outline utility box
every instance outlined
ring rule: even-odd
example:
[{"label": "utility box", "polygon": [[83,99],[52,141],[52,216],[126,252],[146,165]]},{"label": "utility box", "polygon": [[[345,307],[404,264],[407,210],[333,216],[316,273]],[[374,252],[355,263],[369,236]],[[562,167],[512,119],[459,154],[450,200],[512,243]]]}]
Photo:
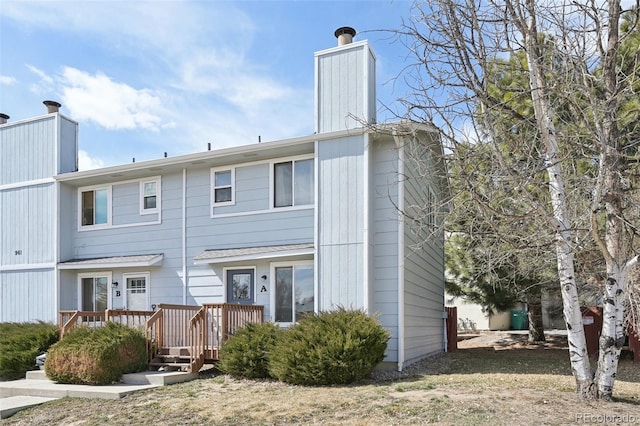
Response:
[{"label": "utility box", "polygon": [[526,310],[511,310],[511,330],[528,330],[528,314]]}]

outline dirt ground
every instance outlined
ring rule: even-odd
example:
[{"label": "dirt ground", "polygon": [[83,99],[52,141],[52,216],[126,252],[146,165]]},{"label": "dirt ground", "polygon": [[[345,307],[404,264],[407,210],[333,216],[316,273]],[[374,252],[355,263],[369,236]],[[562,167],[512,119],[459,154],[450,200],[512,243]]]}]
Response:
[{"label": "dirt ground", "polygon": [[489,333],[459,342],[459,350],[430,358],[408,367],[402,372],[376,371],[372,378],[352,386],[312,387],[294,386],[270,380],[239,380],[210,371],[197,380],[134,394],[116,401],[84,399],[62,399],[19,413],[5,421],[7,425],[88,425],[161,424],[165,425],[228,424],[315,424],[394,425],[436,424],[453,425],[501,425],[524,424],[549,425],[580,424],[640,424],[640,365],[632,363],[628,357],[621,359],[612,402],[580,402],[575,396],[565,337],[561,335],[549,336],[547,343],[533,345],[526,342],[526,336],[506,333]]}]

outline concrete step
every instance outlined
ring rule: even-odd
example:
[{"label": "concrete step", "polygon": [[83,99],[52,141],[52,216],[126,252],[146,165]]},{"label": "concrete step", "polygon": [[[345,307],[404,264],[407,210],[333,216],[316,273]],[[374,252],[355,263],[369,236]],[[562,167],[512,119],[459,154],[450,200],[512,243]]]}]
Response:
[{"label": "concrete step", "polygon": [[146,371],[146,372],[126,374],[122,378],[123,383],[133,385],[142,385],[147,384],[161,386],[188,381],[198,378],[198,373],[190,373],[179,371]]},{"label": "concrete step", "polygon": [[128,394],[138,391],[191,380],[198,378],[198,373],[188,373],[176,371],[167,372],[149,371],[123,375],[121,383],[99,386],[63,384],[59,384],[47,379],[44,370],[35,370],[27,373],[26,379],[4,382],[0,382],[0,411],[2,418],[6,418],[23,409],[52,400],[65,397],[112,399],[118,399]]},{"label": "concrete step", "polygon": [[30,396],[11,396],[13,397],[0,398],[0,419],[4,419],[9,417],[17,412],[30,407],[54,400],[59,398]]}]

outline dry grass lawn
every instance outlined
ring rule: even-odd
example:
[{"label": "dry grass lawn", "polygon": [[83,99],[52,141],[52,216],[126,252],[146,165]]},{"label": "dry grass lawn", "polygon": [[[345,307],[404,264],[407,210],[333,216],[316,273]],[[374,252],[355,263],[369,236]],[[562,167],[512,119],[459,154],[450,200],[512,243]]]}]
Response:
[{"label": "dry grass lawn", "polygon": [[352,386],[318,387],[293,386],[273,381],[245,381],[211,373],[205,374],[198,380],[134,394],[117,401],[90,399],[61,399],[17,414],[5,421],[7,425],[143,425],[248,424],[252,425],[291,424],[407,425],[428,424],[461,425],[502,425],[523,424],[550,425],[573,424],[640,424],[640,365],[632,363],[628,358],[621,360],[613,403],[584,403],[577,401],[574,395],[574,382],[569,369],[566,340],[558,337],[544,345],[528,345],[521,336],[511,337],[505,334],[497,339],[484,337],[462,342],[458,351],[431,358],[409,368],[402,374],[377,374],[373,379]]}]

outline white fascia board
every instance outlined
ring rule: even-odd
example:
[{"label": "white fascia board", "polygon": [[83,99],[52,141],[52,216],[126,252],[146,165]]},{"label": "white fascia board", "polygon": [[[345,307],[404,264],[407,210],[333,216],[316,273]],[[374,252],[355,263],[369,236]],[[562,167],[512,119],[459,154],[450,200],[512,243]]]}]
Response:
[{"label": "white fascia board", "polygon": [[[266,152],[280,148],[292,147],[306,143],[311,143],[318,141],[336,139],[356,135],[363,134],[371,130],[366,128],[358,128],[318,134],[313,134],[301,137],[276,141],[264,142],[190,154],[168,158],[164,158],[97,169],[60,174],[53,178],[58,181],[71,183],[76,180],[80,180],[93,177],[105,176],[132,171],[137,171],[157,167],[180,166],[199,160],[218,159],[230,156],[261,152]],[[235,164],[238,162],[232,162],[229,164]]]},{"label": "white fascia board", "polygon": [[123,261],[103,262],[98,261],[94,262],[86,261],[81,263],[71,262],[58,264],[58,269],[63,270],[98,269],[96,268],[110,269],[136,267],[144,267],[155,266],[162,262],[163,258],[163,255],[158,255],[148,260],[132,262]]},{"label": "white fascia board", "polygon": [[314,248],[310,248],[306,249],[302,249],[282,251],[250,254],[209,259],[195,260],[193,264],[197,265],[214,264],[219,264],[242,261],[248,261],[266,259],[287,257],[308,255],[312,255],[316,252]]}]

